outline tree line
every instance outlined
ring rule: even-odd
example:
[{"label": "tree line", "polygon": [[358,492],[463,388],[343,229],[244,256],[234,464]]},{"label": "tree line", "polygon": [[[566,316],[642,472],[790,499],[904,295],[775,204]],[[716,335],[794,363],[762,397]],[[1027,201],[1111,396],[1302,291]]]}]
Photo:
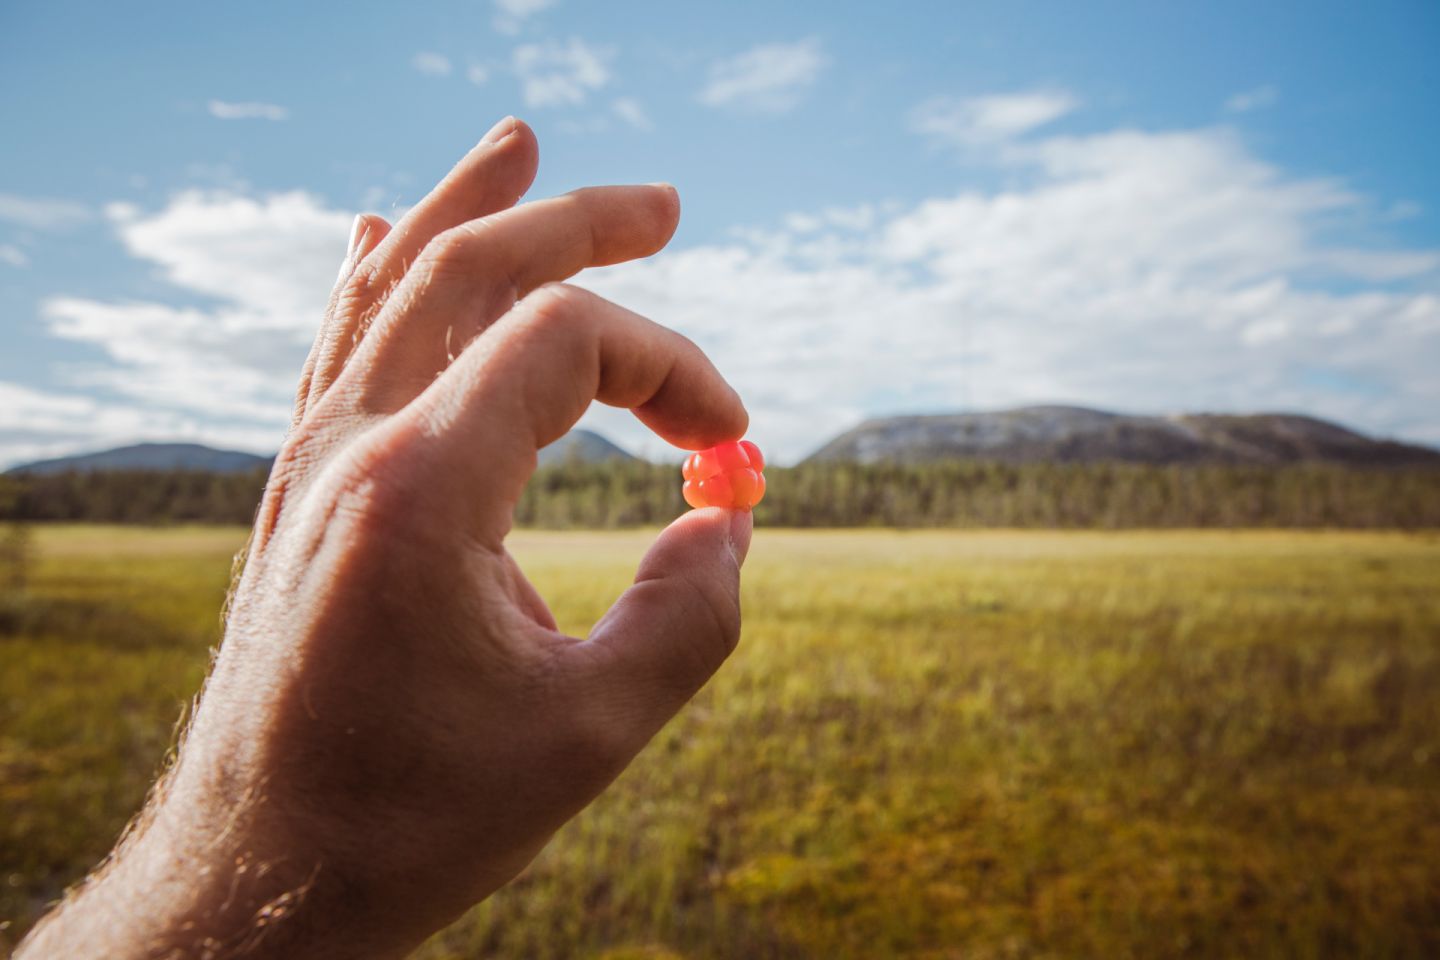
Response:
[{"label": "tree line", "polygon": [[[811,464],[766,470],[768,493],[755,512],[761,524],[796,527],[1018,527],[1057,528],[1235,527],[1440,528],[1440,469],[1366,469],[1321,464],[1277,467],[1109,464],[1007,464],[959,461],[922,465]],[[133,523],[250,523],[264,483],[264,473],[220,474],[185,471],[114,471],[11,478],[11,492],[0,499],[0,520]],[[642,462],[612,462],[600,464],[569,463],[537,472],[516,507],[516,525],[543,528],[612,528],[666,524],[685,510],[677,467]]]},{"label": "tree line", "polygon": [[0,518],[13,521],[158,524],[179,523],[251,524],[266,480],[265,470],[231,474],[181,470],[167,471],[119,470],[1,477],[9,491],[0,491]]}]

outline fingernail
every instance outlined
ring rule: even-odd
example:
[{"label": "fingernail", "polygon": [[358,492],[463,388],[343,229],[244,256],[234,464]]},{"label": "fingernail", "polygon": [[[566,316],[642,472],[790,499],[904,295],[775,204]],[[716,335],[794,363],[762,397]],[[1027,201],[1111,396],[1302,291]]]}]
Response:
[{"label": "fingernail", "polygon": [[346,278],[350,272],[354,269],[356,252],[368,232],[368,224],[363,215],[357,215],[352,225],[346,253],[341,263],[337,274],[336,283]]},{"label": "fingernail", "polygon": [[356,216],[352,224],[347,247],[346,260],[352,259],[357,248],[362,235],[362,229],[365,221],[363,214]]},{"label": "fingernail", "polygon": [[516,129],[517,121],[513,116],[507,116],[492,127],[481,140],[481,144],[493,144],[503,139]]},{"label": "fingernail", "polygon": [[751,542],[753,531],[753,514],[747,510],[734,510],[731,515],[728,541],[731,550],[736,559],[737,565],[743,567]]}]

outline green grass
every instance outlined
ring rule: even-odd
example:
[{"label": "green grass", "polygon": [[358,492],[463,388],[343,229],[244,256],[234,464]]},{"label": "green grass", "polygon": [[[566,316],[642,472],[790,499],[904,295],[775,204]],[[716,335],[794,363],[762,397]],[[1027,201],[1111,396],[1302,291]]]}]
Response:
[{"label": "green grass", "polygon": [[[426,945],[423,957],[789,958],[1274,956],[1436,956],[1440,940],[1440,537],[1367,533],[761,532],[746,569],[746,634],[736,658],[598,803],[567,827],[522,878]],[[206,667],[239,530],[70,528],[41,529],[38,567],[23,609],[0,635],[0,909],[13,939],[60,889],[102,855],[137,806]],[[647,533],[519,533],[512,545],[566,629],[581,634],[627,582]]]}]

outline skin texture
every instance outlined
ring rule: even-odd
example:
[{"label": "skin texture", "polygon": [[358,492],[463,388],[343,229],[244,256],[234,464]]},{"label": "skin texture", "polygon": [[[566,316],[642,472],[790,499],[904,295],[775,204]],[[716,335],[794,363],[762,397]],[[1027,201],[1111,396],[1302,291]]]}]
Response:
[{"label": "skin texture", "polygon": [[226,635],[175,763],[111,858],[22,943],[18,957],[400,957],[520,872],[561,825],[600,793],[732,652],[740,634],[739,571],[751,536],[750,514],[713,508],[690,512],[662,533],[642,562],[635,582],[584,640],[560,635],[546,606],[504,547],[513,508],[543,445],[560,437],[594,400],[629,408],[663,439],[694,450],[743,435],[748,419],[740,400],[696,346],[677,334],[563,281],[581,269],[651,255],[667,243],[679,219],[678,197],[669,186],[600,187],[515,207],[535,175],[538,151],[530,128],[507,117],[398,225],[362,215],[301,380],[291,430],[272,473],[228,614]]}]

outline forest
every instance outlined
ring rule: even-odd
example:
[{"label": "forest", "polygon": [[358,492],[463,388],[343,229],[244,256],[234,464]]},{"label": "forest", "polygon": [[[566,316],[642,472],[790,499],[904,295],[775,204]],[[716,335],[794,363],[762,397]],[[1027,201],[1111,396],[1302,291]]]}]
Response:
[{"label": "forest", "polygon": [[[833,464],[808,464],[767,470],[768,492],[756,511],[759,524],[784,527],[1001,528],[1344,528],[1415,529],[1440,527],[1440,469],[1369,469],[1324,465],[1273,467],[1204,466],[1009,464],[955,461],[920,466]],[[249,524],[264,486],[264,473],[228,474],[193,472],[118,471],[1,477],[0,520],[165,524],[188,523]],[[517,526],[547,529],[606,529],[661,525],[684,512],[678,468],[644,462],[614,462],[597,464],[571,463],[542,469],[532,479],[516,509]]]}]

